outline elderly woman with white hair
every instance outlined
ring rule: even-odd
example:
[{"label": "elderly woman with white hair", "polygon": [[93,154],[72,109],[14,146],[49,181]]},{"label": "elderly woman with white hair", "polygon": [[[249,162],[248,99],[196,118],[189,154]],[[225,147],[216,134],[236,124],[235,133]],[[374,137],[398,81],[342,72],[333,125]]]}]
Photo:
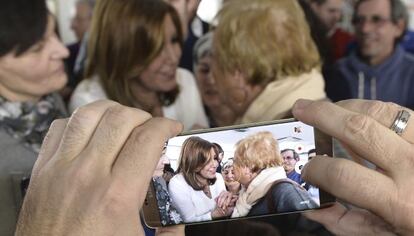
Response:
[{"label": "elderly woman with white hair", "polygon": [[233,167],[236,179],[241,183],[242,187],[232,215],[234,217],[250,216],[277,213],[281,213],[315,208],[319,206],[311,199],[308,193],[295,182],[288,179],[283,167],[283,161],[279,149],[278,144],[271,132],[263,131],[249,136],[239,141],[236,145]]},{"label": "elderly woman with white hair", "polygon": [[211,72],[212,56],[212,46],[213,32],[210,32],[200,38],[196,43],[193,50],[193,64],[194,72],[197,83],[202,99],[203,105],[209,120],[210,127],[218,127],[233,124],[235,117],[234,112],[223,102],[219,96],[217,85],[218,85],[215,81]]}]

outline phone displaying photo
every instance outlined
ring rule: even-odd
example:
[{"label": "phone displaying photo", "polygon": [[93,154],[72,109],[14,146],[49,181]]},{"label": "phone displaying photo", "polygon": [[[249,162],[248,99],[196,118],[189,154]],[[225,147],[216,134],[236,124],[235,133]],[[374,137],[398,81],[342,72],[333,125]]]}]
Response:
[{"label": "phone displaying photo", "polygon": [[180,224],[196,224],[221,220],[227,220],[250,217],[258,217],[279,214],[284,214],[320,208],[331,204],[335,200],[331,195],[304,181],[301,176],[301,171],[304,165],[315,155],[325,155],[332,156],[332,138],[312,127],[294,119],[202,130],[185,133],[169,140],[164,147],[161,157],[153,176],[153,180],[147,194],[142,213],[146,224],[150,227],[156,227]]}]

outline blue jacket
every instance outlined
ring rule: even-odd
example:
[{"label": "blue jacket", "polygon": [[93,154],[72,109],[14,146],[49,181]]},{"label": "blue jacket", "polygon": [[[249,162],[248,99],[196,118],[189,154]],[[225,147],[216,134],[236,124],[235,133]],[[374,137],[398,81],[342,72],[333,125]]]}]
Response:
[{"label": "blue jacket", "polygon": [[329,98],[335,101],[346,99],[355,98],[378,100],[389,102],[393,102],[406,107],[414,108],[414,56],[407,53],[400,46],[396,46],[393,54],[385,61],[381,65],[371,66],[365,63],[360,59],[355,51],[349,56],[338,61],[335,66],[326,79],[326,90]]}]

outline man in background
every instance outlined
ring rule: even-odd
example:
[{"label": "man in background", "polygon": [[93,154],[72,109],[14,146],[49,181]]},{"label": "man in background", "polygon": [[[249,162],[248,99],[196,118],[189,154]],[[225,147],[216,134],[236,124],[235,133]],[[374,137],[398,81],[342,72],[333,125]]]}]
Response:
[{"label": "man in background", "polygon": [[344,0],[308,0],[310,6],[312,10],[316,15],[319,19],[325,29],[327,33],[327,37],[329,41],[330,60],[334,62],[346,54],[348,44],[353,40],[353,35],[349,33],[338,27],[338,23],[341,21],[344,4]]},{"label": "man in background", "polygon": [[301,177],[301,174],[297,173],[295,170],[296,163],[300,160],[298,153],[295,150],[291,149],[285,149],[281,151],[281,153],[283,160],[283,166],[286,172],[288,178],[296,182],[301,185],[305,182],[304,181]]},{"label": "man in background", "polygon": [[352,98],[361,98],[389,102],[393,102],[409,108],[414,108],[414,57],[406,52],[400,45],[400,41],[406,30],[407,24],[407,10],[404,4],[399,0],[361,0],[356,3],[353,20],[357,44],[356,48],[349,56],[338,61],[334,68],[333,72],[326,80],[326,88],[329,99],[336,101]]},{"label": "man in background", "polygon": [[91,23],[93,11],[95,4],[95,0],[78,0],[76,3],[76,11],[74,16],[71,22],[71,28],[75,34],[77,41],[74,43],[67,46],[70,54],[66,61],[67,70],[69,77],[68,84],[64,91],[62,95],[67,99],[69,98],[72,91],[78,83],[82,78],[83,68],[83,64],[85,60],[86,56],[87,33],[89,29]]}]

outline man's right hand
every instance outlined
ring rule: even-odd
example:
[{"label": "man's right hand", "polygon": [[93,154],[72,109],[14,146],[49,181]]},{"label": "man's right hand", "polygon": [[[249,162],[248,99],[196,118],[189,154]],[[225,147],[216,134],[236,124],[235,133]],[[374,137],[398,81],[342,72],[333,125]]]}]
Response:
[{"label": "man's right hand", "polygon": [[[361,209],[348,209],[338,204],[326,209],[309,212],[305,215],[323,224],[337,235],[414,235],[414,119],[414,113],[410,110],[391,103],[385,103],[377,101],[351,100],[340,102],[336,104],[318,101],[300,100],[294,105],[293,114],[297,119],[315,127],[341,141],[349,150],[353,154],[376,165],[381,171],[372,170],[360,164],[345,159],[320,156],[312,159],[302,170],[302,176],[313,185],[317,186],[331,193],[342,200],[356,206]],[[411,113],[411,119],[401,136],[390,129],[398,112],[403,109]]]}]

